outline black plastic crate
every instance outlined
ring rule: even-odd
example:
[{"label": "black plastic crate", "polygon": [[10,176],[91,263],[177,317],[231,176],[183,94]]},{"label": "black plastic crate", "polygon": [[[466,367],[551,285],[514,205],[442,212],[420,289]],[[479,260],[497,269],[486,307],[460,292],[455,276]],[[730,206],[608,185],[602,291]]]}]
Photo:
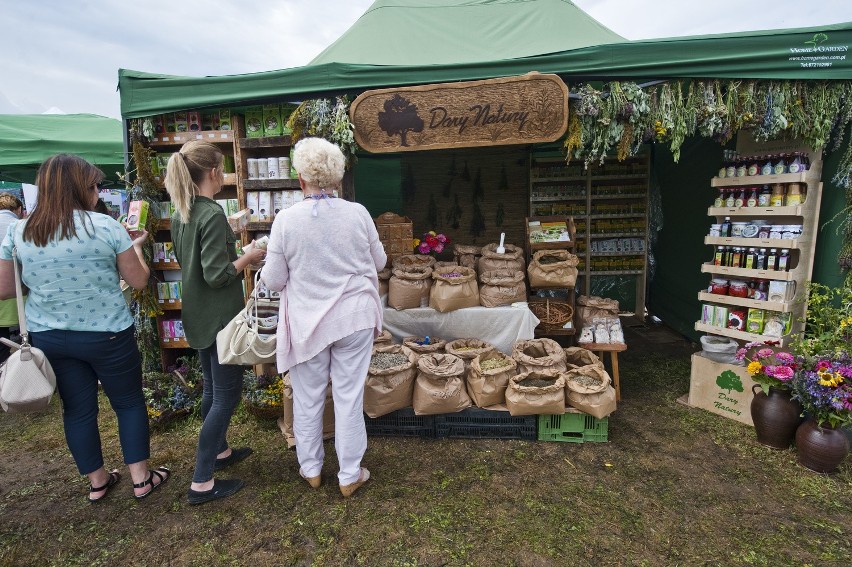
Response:
[{"label": "black plastic crate", "polygon": [[476,408],[469,408],[460,412],[447,414],[435,415],[435,435],[439,438],[476,438],[536,440],[538,419],[537,415],[525,416],[513,416],[507,411],[499,411]]},{"label": "black plastic crate", "polygon": [[435,438],[435,417],[430,415],[421,416],[415,415],[413,408],[409,407],[398,410],[376,418],[371,418],[365,415],[366,428],[368,436],[395,436]]}]

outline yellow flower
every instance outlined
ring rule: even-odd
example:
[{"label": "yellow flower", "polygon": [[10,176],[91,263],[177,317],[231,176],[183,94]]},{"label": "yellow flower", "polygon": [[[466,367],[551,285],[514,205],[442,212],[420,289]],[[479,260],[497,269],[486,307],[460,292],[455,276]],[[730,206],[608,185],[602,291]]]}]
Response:
[{"label": "yellow flower", "polygon": [[427,233],[433,236],[437,236],[437,233],[434,231],[430,231]]},{"label": "yellow flower", "polygon": [[417,248],[421,242],[420,239],[414,238],[413,241],[413,248]]},{"label": "yellow flower", "polygon": [[750,375],[756,375],[761,372],[763,367],[761,363],[757,361],[751,361],[747,367],[747,370]]}]

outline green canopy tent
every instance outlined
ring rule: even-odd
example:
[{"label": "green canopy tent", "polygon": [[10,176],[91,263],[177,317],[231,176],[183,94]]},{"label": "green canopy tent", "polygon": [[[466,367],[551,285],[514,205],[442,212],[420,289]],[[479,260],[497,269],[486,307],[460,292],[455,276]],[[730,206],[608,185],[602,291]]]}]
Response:
[{"label": "green canopy tent", "polygon": [[[846,54],[852,42],[852,21],[819,27],[628,41],[594,21],[570,2],[550,0],[505,1],[481,0],[456,0],[439,4],[425,0],[377,0],[348,31],[305,67],[243,75],[211,77],[178,77],[119,70],[122,115],[127,119],[192,108],[254,104],[285,99],[296,100],[386,87],[483,79],[524,74],[533,71],[558,74],[568,83],[616,80],[644,81],[689,78],[793,80],[852,80],[852,63]],[[649,297],[652,310],[674,328],[695,337],[692,327],[700,308],[695,291],[707,283],[696,267],[708,253],[703,241],[709,190],[707,181],[715,172],[723,154],[719,144],[697,139],[685,144],[679,164],[659,145],[651,150],[666,217],[655,249],[657,268]],[[841,279],[835,260],[840,241],[830,229],[822,231],[813,278],[834,285]],[[399,169],[390,159],[361,159],[359,170],[372,169],[377,188],[383,179],[399,177]],[[826,184],[820,224],[843,209],[843,192]],[[829,156],[824,169],[828,178],[837,166],[838,152]],[[398,201],[385,195],[381,201],[389,206]],[[687,194],[684,187],[697,188]]]},{"label": "green canopy tent", "polygon": [[0,115],[0,180],[13,183],[33,183],[39,166],[47,158],[58,153],[72,153],[80,156],[101,168],[109,180],[117,181],[116,172],[124,172],[124,147],[121,121],[101,116],[87,114],[51,115]]}]

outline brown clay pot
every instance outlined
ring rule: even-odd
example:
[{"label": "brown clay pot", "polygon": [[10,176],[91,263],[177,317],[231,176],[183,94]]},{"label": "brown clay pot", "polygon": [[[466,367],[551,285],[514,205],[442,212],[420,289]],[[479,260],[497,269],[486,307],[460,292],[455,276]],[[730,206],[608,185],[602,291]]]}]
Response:
[{"label": "brown clay pot", "polygon": [[847,456],[850,450],[849,441],[844,432],[839,429],[823,426],[819,426],[815,420],[809,419],[800,425],[795,436],[798,453],[798,462],[803,466],[818,473],[831,473],[835,471]]},{"label": "brown clay pot", "polygon": [[752,388],[754,395],[750,408],[758,442],[769,447],[779,449],[787,449],[793,441],[797,429],[801,423],[802,405],[796,400],[791,399],[789,391],[777,388],[770,388],[769,396],[765,394],[757,383]]}]

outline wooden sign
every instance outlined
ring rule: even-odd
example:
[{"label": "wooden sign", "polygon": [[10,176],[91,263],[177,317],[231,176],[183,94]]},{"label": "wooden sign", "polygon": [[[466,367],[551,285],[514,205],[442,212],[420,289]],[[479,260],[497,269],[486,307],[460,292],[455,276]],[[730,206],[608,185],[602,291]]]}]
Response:
[{"label": "wooden sign", "polygon": [[549,142],[559,139],[567,129],[568,113],[568,88],[557,75],[532,73],[521,76],[466,82],[438,84],[366,91],[356,98],[349,111],[355,130],[355,139],[362,148],[375,153]]}]

